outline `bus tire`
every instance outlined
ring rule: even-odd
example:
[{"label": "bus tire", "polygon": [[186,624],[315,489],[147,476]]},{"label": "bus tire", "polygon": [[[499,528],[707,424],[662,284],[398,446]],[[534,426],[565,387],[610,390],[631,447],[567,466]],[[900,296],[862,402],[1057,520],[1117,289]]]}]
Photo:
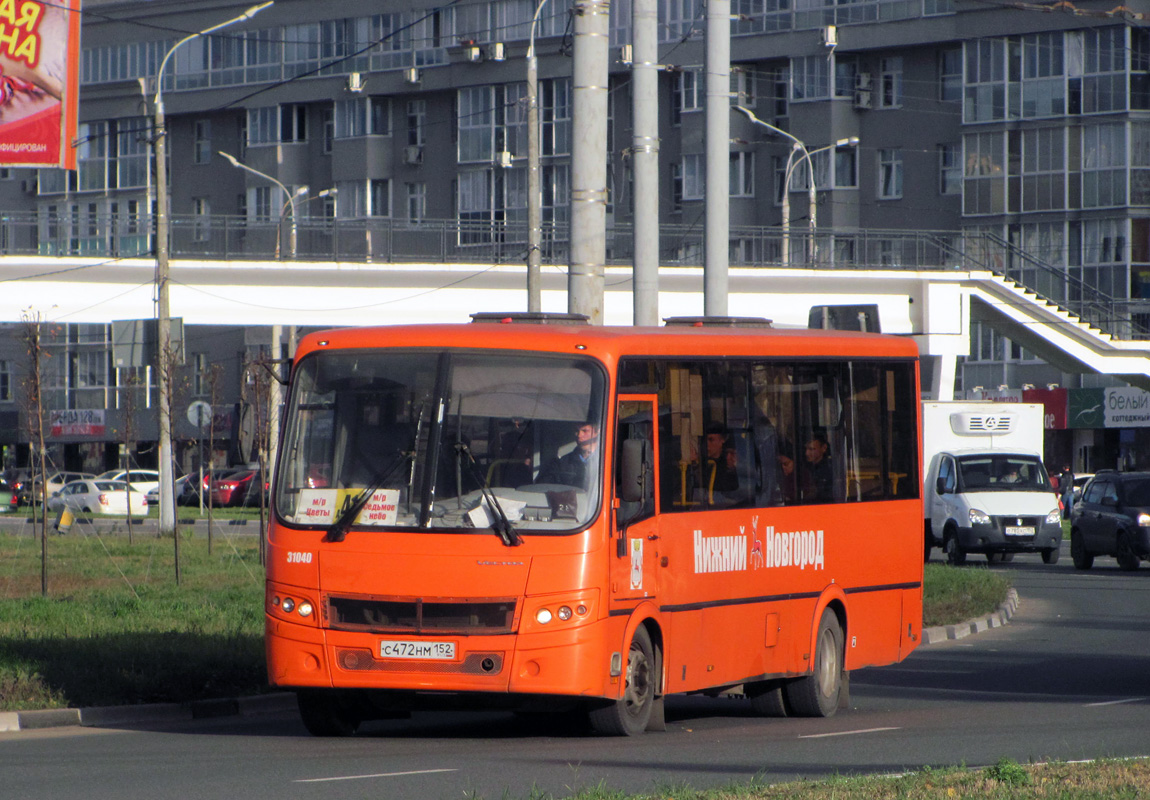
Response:
[{"label": "bus tire", "polygon": [[640,626],[635,632],[630,645],[624,671],[625,681],[623,697],[605,706],[593,708],[588,712],[588,719],[594,732],[602,735],[623,736],[634,736],[644,732],[650,722],[655,701],[656,680],[658,675],[653,645],[645,627]]},{"label": "bus tire", "polygon": [[753,712],[758,716],[779,718],[788,716],[784,693],[785,681],[779,680],[750,683],[745,685],[744,692],[750,701]]},{"label": "bus tire", "polygon": [[841,625],[835,611],[828,607],[823,613],[816,637],[813,670],[811,674],[795,680],[785,685],[786,701],[796,716],[815,717],[829,717],[835,713],[840,704],[840,697],[844,688],[843,670],[844,664],[844,637]]},{"label": "bus tire", "polygon": [[349,737],[355,734],[359,726],[361,719],[337,691],[320,689],[302,689],[297,692],[297,703],[304,726],[311,735],[319,737]]}]

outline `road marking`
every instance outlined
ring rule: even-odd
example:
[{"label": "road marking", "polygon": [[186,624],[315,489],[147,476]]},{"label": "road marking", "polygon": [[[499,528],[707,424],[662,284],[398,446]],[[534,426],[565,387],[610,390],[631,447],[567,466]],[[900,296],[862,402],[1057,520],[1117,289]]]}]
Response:
[{"label": "road marking", "polygon": [[1100,707],[1131,703],[1140,702],[1147,700],[1143,697],[1137,697],[1135,698],[1131,698],[1086,704],[1085,707]]},{"label": "road marking", "polygon": [[326,782],[393,777],[452,772],[459,771],[456,769],[429,769],[431,770],[410,771],[372,774],[343,776],[324,778],[302,779],[297,779],[292,782],[301,783]]},{"label": "road marking", "polygon": [[880,727],[876,728],[858,730],[827,733],[820,734],[804,735],[797,737],[800,739],[826,738],[831,737],[872,733],[888,731],[899,730],[899,727]]}]

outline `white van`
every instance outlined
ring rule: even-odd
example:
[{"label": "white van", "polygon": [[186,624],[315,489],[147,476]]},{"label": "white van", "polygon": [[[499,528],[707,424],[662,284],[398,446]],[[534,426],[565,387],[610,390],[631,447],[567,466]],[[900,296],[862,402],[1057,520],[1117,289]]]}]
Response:
[{"label": "white van", "polygon": [[1043,406],[1036,404],[960,402],[956,403],[924,403],[923,424],[924,456],[924,534],[926,559],[934,545],[942,547],[950,564],[963,564],[968,553],[984,553],[989,561],[1010,560],[1016,552],[1040,552],[1046,564],[1058,562],[1062,537],[1061,511],[1040,453],[1043,427]]}]

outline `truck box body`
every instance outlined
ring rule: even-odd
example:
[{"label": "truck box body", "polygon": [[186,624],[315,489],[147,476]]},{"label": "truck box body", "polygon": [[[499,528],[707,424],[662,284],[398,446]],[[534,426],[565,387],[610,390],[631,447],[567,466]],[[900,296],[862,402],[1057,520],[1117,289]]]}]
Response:
[{"label": "truck box body", "polygon": [[963,402],[923,402],[924,483],[924,541],[927,559],[933,546],[942,546],[950,563],[962,563],[969,552],[985,553],[990,561],[1012,557],[1015,552],[1041,552],[1046,563],[1056,563],[1062,536],[1061,518],[1056,495],[1042,462],[1044,410],[1042,404]]}]

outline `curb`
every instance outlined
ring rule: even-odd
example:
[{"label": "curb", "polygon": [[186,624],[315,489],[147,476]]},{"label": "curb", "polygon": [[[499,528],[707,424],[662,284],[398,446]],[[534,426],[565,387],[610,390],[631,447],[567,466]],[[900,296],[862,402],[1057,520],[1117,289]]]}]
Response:
[{"label": "curb", "polygon": [[184,704],[150,704],[131,706],[119,706],[8,712],[0,712],[0,733],[68,726],[96,727],[156,722],[185,721],[233,716],[248,717],[297,710],[295,693],[282,692],[251,697],[211,699]]},{"label": "curb", "polygon": [[1015,613],[1019,604],[1019,598],[1016,590],[1012,587],[1008,592],[1004,603],[992,614],[957,624],[924,628],[922,634],[922,643],[928,645],[944,641],[961,639],[980,632],[1005,625]]}]

